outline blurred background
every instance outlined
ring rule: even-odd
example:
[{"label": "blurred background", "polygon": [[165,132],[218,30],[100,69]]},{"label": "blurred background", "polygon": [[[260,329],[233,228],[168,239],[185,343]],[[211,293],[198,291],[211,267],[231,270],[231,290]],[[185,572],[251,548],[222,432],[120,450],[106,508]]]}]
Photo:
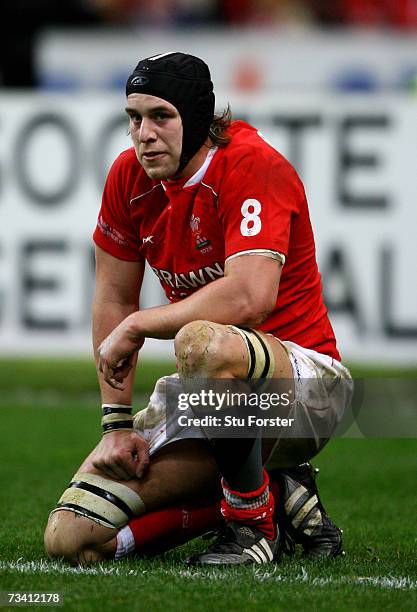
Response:
[{"label": "blurred background", "polygon": [[[230,101],[234,115],[252,122],[296,167],[305,185],[310,205],[326,299],[343,358],[350,363],[369,365],[417,366],[417,52],[417,0],[130,0],[14,0],[3,5],[0,33],[0,356],[91,356],[90,307],[94,281],[93,233],[106,173],[115,156],[130,145],[124,113],[124,82],[140,58],[163,52],[180,50],[202,56],[211,67],[219,110]],[[158,284],[152,273],[146,275],[142,306],[149,306],[164,300]],[[147,341],[143,354],[155,358],[169,356],[166,342]]]},{"label": "blurred background", "polygon": [[[64,590],[76,610],[82,601],[116,601],[119,610],[123,592],[98,576],[89,576],[49,574],[41,539],[46,517],[78,464],[100,438],[99,395],[91,347],[90,315],[94,278],[93,234],[107,170],[118,153],[131,145],[123,109],[125,80],[140,58],[168,51],[186,51],[203,57],[211,67],[219,111],[229,102],[235,115],[252,123],[294,164],[307,189],[326,301],[343,359],[352,367],[357,393],[354,425],[341,440],[333,440],[316,460],[321,468],[320,490],[330,515],[345,531],[346,556],[354,565],[334,566],[335,584],[330,584],[333,570],[326,565],[309,575],[326,576],[321,589],[312,589],[308,597],[327,597],[334,609],[341,592],[340,573],[358,577],[371,575],[367,597],[362,595],[366,577],[354,589],[346,583],[346,592],[353,609],[362,609],[378,596],[376,585],[381,585],[381,608],[392,600],[393,609],[408,609],[415,572],[415,507],[408,483],[415,481],[417,423],[417,0],[62,0],[15,0],[1,3],[0,38],[0,406],[2,430],[0,476],[3,515],[0,537],[7,590]],[[135,411],[146,406],[156,378],[175,369],[168,342],[146,341],[136,382]],[[144,307],[164,301],[159,285],[152,272],[147,273],[141,299]],[[149,590],[150,609],[156,609],[155,592],[165,593],[169,579],[182,586],[186,582],[164,574],[163,588]],[[299,565],[290,563],[278,575],[289,576],[289,588],[300,581]],[[260,607],[271,586],[262,581],[262,594],[254,589],[253,605]],[[182,590],[175,590],[178,601],[189,601]],[[194,583],[191,588],[196,598],[203,587]],[[152,571],[144,574],[148,585],[153,579]]]}]

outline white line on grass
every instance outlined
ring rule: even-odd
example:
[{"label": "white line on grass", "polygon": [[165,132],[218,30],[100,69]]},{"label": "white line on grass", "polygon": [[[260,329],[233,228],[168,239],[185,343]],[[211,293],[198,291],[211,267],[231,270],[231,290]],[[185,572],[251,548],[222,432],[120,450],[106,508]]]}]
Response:
[{"label": "white line on grass", "polygon": [[[286,576],[278,573],[278,568],[264,569],[253,567],[253,578],[259,582],[282,583],[292,583],[296,584],[305,583],[320,587],[345,585],[369,586],[386,589],[417,590],[417,580],[413,580],[408,576],[346,576],[335,579],[328,577],[312,577],[302,566],[300,573],[295,576]],[[43,560],[39,561],[26,561],[19,559],[15,561],[0,561],[0,570],[13,570],[19,573],[32,574],[88,575],[93,576],[105,575],[124,576],[136,576],[150,574],[153,570],[128,569],[122,566],[116,567],[103,564],[88,568],[70,567],[57,562]],[[239,571],[235,568],[225,571],[215,568],[209,569],[179,569],[169,568],[162,570],[158,568],[155,572],[176,578],[180,577],[193,580],[231,580],[231,573],[237,576]]]}]

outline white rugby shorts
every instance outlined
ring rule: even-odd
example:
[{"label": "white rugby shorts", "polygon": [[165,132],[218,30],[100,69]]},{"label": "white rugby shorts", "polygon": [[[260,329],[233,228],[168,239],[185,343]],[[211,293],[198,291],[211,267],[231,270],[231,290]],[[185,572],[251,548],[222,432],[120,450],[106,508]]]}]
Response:
[{"label": "white rugby shorts", "polygon": [[[353,391],[353,383],[349,370],[338,361],[328,356],[300,346],[290,341],[281,341],[288,353],[293,370],[295,398],[291,405],[288,417],[294,419],[295,427],[290,437],[277,438],[266,464],[269,469],[293,466],[308,460],[320,451],[341,420],[346,409],[350,403]],[[175,441],[186,438],[194,438],[207,439],[201,427],[180,427],[176,413],[166,415],[166,389],[170,379],[178,378],[178,373],[160,378],[157,382],[147,407],[134,415],[134,429],[148,441],[150,456],[162,447]],[[189,407],[182,415],[194,417]],[[309,385],[306,379],[313,379],[315,384]],[[325,436],[320,435],[323,430],[329,433]]]}]

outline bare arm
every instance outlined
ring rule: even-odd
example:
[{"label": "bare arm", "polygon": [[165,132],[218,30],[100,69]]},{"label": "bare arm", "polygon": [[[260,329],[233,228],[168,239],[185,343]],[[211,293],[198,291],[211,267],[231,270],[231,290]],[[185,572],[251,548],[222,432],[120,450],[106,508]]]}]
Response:
[{"label": "bare arm", "polygon": [[176,303],[145,310],[130,317],[133,328],[137,327],[137,331],[140,336],[162,338],[173,338],[178,331],[187,323],[198,319],[202,319],[224,324],[233,324],[249,326],[256,326],[263,322],[275,306],[277,297],[281,268],[280,262],[263,256],[251,255],[244,255],[230,261],[225,267],[225,276],[205,286],[189,297]]},{"label": "bare arm", "polygon": [[[93,302],[93,322],[92,327],[93,345],[96,362],[98,365],[98,348],[102,341],[127,317],[138,311],[139,295],[144,273],[144,262],[131,262],[119,260],[96,246],[96,284]],[[116,403],[130,405],[132,401],[132,391],[137,354],[135,353],[132,358],[131,369],[125,381],[125,387],[123,391],[112,388],[104,381],[102,373],[97,369],[103,403]]]},{"label": "bare arm", "polygon": [[117,388],[122,389],[123,375],[115,380],[114,371],[128,355],[132,354],[144,337],[171,338],[186,324],[194,320],[204,319],[219,323],[249,326],[257,326],[264,321],[275,306],[282,266],[279,261],[259,255],[244,255],[233,259],[226,264],[225,276],[211,283],[180,302],[148,309],[131,314],[107,337],[99,348],[100,366],[106,380]]},{"label": "bare arm", "polygon": [[[101,342],[127,317],[138,310],[139,297],[144,271],[144,262],[130,262],[119,260],[96,246],[96,285],[93,303],[93,325],[92,329],[94,353],[98,365],[98,348]],[[83,469],[90,470],[94,468],[110,478],[115,479],[129,480],[133,477],[141,477],[149,462],[148,445],[139,435],[130,430],[120,430],[106,434],[83,465]],[[132,392],[138,351],[143,341],[138,341],[136,351],[130,355],[129,363],[124,370],[124,388],[115,388],[107,384],[97,366],[97,370],[101,393],[102,403],[132,405]]]}]

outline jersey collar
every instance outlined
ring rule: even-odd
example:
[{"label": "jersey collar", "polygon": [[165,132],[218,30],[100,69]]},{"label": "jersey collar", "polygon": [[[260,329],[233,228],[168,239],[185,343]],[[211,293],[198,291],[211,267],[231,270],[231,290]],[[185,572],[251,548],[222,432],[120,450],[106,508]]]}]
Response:
[{"label": "jersey collar", "polygon": [[212,159],[218,148],[219,147],[212,147],[209,151],[205,160],[203,164],[197,172],[191,177],[187,181],[184,185],[184,188],[200,183],[203,179]]},{"label": "jersey collar", "polygon": [[209,151],[203,164],[196,173],[187,179],[170,180],[166,181],[161,181],[162,187],[166,190],[170,190],[173,188],[185,188],[193,186],[198,184],[202,181],[209,166],[213,157],[217,151],[219,147],[212,147]]}]

